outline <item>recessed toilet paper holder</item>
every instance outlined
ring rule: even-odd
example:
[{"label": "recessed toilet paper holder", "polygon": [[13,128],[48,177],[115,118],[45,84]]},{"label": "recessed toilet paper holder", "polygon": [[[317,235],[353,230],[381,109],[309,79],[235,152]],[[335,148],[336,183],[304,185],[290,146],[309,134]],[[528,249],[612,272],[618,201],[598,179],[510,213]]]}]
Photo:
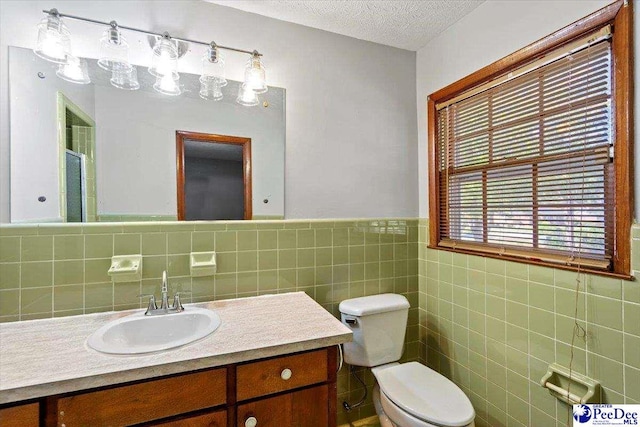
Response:
[{"label": "recessed toilet paper holder", "polygon": [[599,403],[600,393],[600,383],[596,380],[575,372],[570,373],[569,369],[561,365],[555,363],[550,365],[547,372],[540,381],[542,387],[548,388],[550,393],[555,397],[560,400],[571,405],[583,403]]}]

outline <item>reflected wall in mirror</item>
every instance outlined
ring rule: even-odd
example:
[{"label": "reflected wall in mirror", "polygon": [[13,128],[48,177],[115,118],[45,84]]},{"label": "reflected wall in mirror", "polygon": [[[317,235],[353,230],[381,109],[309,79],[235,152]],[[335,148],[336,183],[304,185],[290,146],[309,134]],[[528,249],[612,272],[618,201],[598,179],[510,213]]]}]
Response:
[{"label": "reflected wall in mirror", "polygon": [[[110,84],[111,75],[98,67],[94,59],[88,59],[90,84],[75,84],[56,77],[56,66],[39,58],[29,49],[9,47],[11,138],[11,195],[10,202],[11,222],[15,223],[221,219],[284,219],[285,89],[273,87],[260,96],[260,105],[248,108],[236,103],[240,83],[232,81],[222,89],[223,99],[218,101],[200,99],[199,75],[181,73],[181,96],[165,96],[152,89],[155,79],[145,67],[137,66],[140,90],[121,90]],[[238,149],[216,154],[215,147],[232,144],[204,142],[195,137],[186,140],[182,158],[177,147],[178,132],[251,142],[238,161]],[[188,210],[180,214],[180,173],[185,179],[182,195],[196,194],[193,214]],[[197,149],[200,144],[212,145],[207,149]],[[237,214],[240,201],[243,215]]]}]

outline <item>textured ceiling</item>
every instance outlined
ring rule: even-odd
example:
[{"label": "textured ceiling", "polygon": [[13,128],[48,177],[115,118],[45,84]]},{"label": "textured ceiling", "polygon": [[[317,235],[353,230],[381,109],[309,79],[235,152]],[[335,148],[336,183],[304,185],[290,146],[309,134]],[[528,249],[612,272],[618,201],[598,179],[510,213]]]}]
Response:
[{"label": "textured ceiling", "polygon": [[206,0],[210,2],[278,19],[360,39],[414,51],[420,49],[438,34],[481,4],[484,0],[420,0],[416,1],[388,0]]}]

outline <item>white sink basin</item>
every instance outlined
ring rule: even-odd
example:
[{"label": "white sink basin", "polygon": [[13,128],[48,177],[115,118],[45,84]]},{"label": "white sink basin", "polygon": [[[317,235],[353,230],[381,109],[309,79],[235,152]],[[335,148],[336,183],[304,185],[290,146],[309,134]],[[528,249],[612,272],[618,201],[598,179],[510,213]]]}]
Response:
[{"label": "white sink basin", "polygon": [[120,318],[101,327],[88,338],[87,343],[91,348],[104,353],[115,354],[139,354],[165,350],[181,346],[205,337],[215,331],[221,324],[219,316],[211,310],[193,307],[186,307],[184,312],[160,315],[145,316],[143,312]]}]

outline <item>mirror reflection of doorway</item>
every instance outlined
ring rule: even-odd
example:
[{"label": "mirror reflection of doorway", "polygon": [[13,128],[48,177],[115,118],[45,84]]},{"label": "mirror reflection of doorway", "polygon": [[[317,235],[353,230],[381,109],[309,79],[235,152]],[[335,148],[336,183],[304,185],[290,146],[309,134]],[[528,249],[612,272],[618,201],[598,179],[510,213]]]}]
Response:
[{"label": "mirror reflection of doorway", "polygon": [[67,222],[97,222],[96,172],[95,161],[95,121],[86,113],[61,92],[57,92],[58,126],[58,138],[60,161],[60,180],[59,185],[62,198],[60,215]]},{"label": "mirror reflection of doorway", "polygon": [[178,220],[233,220],[252,219],[251,146],[251,139],[239,137],[177,131],[176,136],[177,158],[177,190]]},{"label": "mirror reflection of doorway", "polygon": [[68,149],[66,151],[66,206],[67,222],[86,222],[87,218],[87,213],[86,204],[87,200],[86,195],[86,166],[85,155]]}]

